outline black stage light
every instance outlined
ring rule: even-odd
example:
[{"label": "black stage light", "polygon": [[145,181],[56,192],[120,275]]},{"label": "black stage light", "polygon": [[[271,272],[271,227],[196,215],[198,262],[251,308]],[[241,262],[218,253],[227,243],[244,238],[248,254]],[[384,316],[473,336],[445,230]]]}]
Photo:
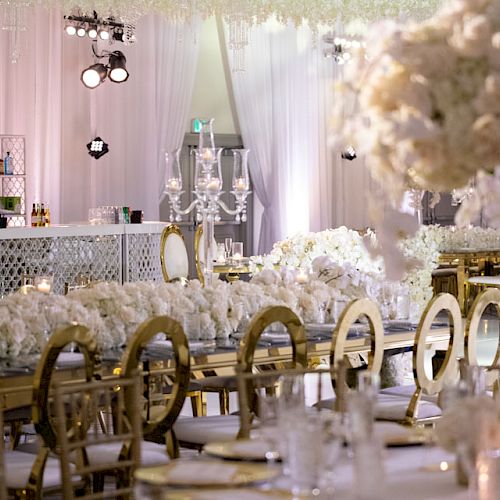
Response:
[{"label": "black stage light", "polygon": [[114,51],[109,56],[109,79],[116,83],[121,83],[127,80],[129,76],[129,74],[126,69],[126,59],[124,55],[121,51]]},{"label": "black stage light", "polygon": [[103,141],[100,137],[97,137],[87,144],[88,154],[96,159],[98,159],[104,155],[109,152],[108,144]]},{"label": "black stage light", "polygon": [[341,158],[344,159],[351,161],[357,158],[356,152],[352,146],[348,146],[345,151],[341,153]]},{"label": "black stage light", "polygon": [[107,71],[106,66],[100,63],[97,63],[90,66],[82,72],[81,76],[81,80],[84,85],[88,88],[93,89],[99,86],[103,82],[107,75]]}]

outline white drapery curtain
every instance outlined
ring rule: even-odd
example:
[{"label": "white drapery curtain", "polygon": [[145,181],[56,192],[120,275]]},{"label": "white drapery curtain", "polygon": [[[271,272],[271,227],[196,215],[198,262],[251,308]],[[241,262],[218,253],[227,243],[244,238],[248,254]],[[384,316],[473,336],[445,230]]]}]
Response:
[{"label": "white drapery curtain", "polygon": [[[251,149],[250,166],[254,190],[264,209],[258,246],[255,250],[260,253],[269,251],[274,242],[299,231],[316,231],[344,224],[358,229],[367,225],[366,202],[365,192],[370,186],[367,173],[361,161],[349,162],[340,159],[340,152],[330,148],[330,116],[334,98],[334,79],[340,76],[333,60],[324,58],[321,37],[313,43],[311,31],[306,27],[279,27],[271,21],[264,25],[250,29],[250,45],[246,49],[245,72],[231,73],[239,121],[244,145]],[[230,62],[232,56],[225,37]]]},{"label": "white drapery curtain", "polygon": [[[35,8],[30,12],[28,29],[24,35],[21,58],[17,64],[10,63],[7,33],[0,33],[0,133],[27,135],[27,201],[47,201],[50,205],[53,222],[72,222],[86,220],[88,208],[100,205],[129,205],[133,209],[144,209],[146,219],[158,220],[164,170],[163,152],[172,149],[182,142],[188,117],[195,74],[198,48],[196,42],[199,23],[182,26],[169,23],[158,17],[147,16],[138,21],[136,45],[99,45],[99,49],[120,50],[127,56],[128,82],[117,84],[107,81],[95,90],[86,89],[80,81],[81,70],[93,63],[90,40],[64,36],[60,11]],[[97,161],[87,155],[86,144],[97,134],[109,144],[110,152]]]}]

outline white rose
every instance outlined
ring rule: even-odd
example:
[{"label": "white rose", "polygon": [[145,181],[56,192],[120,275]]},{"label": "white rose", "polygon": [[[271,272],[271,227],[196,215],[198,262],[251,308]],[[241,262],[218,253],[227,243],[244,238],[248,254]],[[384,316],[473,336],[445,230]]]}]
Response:
[{"label": "white rose", "polygon": [[456,23],[453,27],[453,33],[449,39],[449,44],[461,55],[467,57],[480,57],[484,55],[489,51],[491,38],[491,24],[488,18],[483,15],[477,15],[466,13],[461,21]]}]

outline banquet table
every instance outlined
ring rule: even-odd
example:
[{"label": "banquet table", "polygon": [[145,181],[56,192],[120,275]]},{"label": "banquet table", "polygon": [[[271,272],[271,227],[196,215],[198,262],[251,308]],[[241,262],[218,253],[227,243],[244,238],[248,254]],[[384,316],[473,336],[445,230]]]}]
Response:
[{"label": "banquet table", "polygon": [[[371,475],[374,469],[356,473],[351,450],[346,448],[343,449],[334,470],[333,485],[333,492],[328,491],[315,497],[323,499],[356,500],[356,481],[377,481],[376,489],[380,488],[380,495],[376,497],[375,490],[369,498],[376,500],[444,500],[467,500],[471,498],[466,487],[458,485],[456,478],[455,455],[437,446],[422,445],[382,449],[380,477]],[[280,476],[268,483],[248,486],[240,488],[232,487],[213,490],[199,488],[190,490],[183,490],[165,487],[163,498],[171,500],[204,500],[209,498],[221,500],[239,498],[251,500],[272,499],[298,499],[306,497],[294,497],[290,492],[290,481],[288,477]],[[208,463],[215,468],[217,462],[223,467],[227,464],[237,464],[237,462],[220,461],[202,456],[203,463]],[[374,464],[375,468],[380,464]]]},{"label": "banquet table", "polygon": [[458,301],[463,315],[466,315],[466,302],[467,298],[466,287],[467,280],[469,276],[469,271],[472,266],[477,266],[480,273],[491,274],[491,266],[500,263],[500,249],[496,249],[480,250],[472,248],[462,248],[458,249],[441,251],[439,258],[439,263],[451,265],[457,268],[457,277]]},{"label": "banquet table", "polygon": [[[6,409],[30,404],[34,370],[38,359],[37,355],[21,356],[11,360],[0,360],[0,404]],[[204,372],[215,372],[220,375],[234,373],[241,334],[233,338],[214,341],[190,341],[191,361],[191,371],[197,378],[202,377]],[[257,347],[254,358],[254,364],[258,365],[284,362],[292,359],[292,347],[287,334],[263,336]],[[315,366],[323,361],[327,365],[330,352],[333,327],[329,329],[323,325],[307,331],[309,363]],[[412,347],[417,327],[408,325],[407,327],[385,327],[384,350]],[[74,380],[82,375],[83,358],[76,353],[62,353],[56,376],[62,380]],[[368,334],[354,331],[348,337],[345,347],[345,353],[367,353],[370,349],[370,339]],[[426,338],[430,347],[441,348],[448,345],[450,330],[441,323],[437,323]],[[120,364],[122,349],[102,352],[102,371],[111,374]],[[169,361],[172,356],[172,350],[167,349],[149,350],[146,354],[151,361],[165,362],[166,367],[172,369]]]}]

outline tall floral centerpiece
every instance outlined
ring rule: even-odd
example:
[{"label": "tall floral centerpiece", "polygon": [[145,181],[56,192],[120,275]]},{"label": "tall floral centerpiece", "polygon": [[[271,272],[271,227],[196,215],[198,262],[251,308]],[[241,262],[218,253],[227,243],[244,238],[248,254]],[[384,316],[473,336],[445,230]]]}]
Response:
[{"label": "tall floral centerpiece", "polygon": [[366,162],[374,178],[394,207],[398,206],[406,189],[418,189],[442,192],[464,187],[475,176],[475,189],[470,198],[463,202],[456,221],[465,224],[483,205],[492,225],[500,226],[500,208],[494,192],[500,184],[500,171],[495,176],[495,169],[500,163],[500,0],[451,0],[446,2],[440,11],[427,21],[404,25],[388,22],[374,27],[362,52],[347,73],[344,91],[356,93],[356,109],[348,121],[338,120],[344,145],[350,144],[366,156]]}]

